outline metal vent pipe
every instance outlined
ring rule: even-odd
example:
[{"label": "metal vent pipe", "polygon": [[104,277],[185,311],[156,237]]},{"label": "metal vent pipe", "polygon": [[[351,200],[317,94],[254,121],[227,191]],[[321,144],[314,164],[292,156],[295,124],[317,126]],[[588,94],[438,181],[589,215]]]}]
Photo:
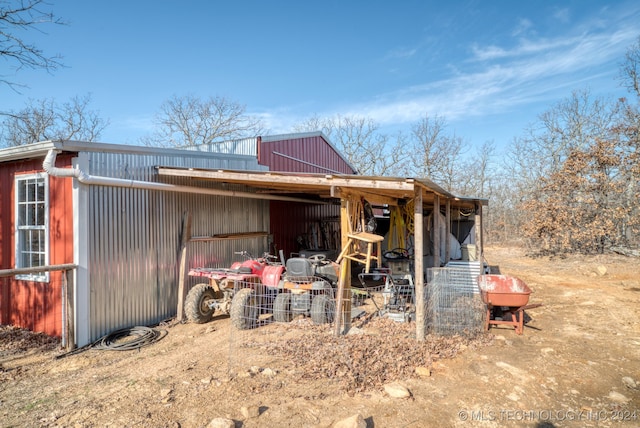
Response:
[{"label": "metal vent pipe", "polygon": [[49,150],[43,162],[43,168],[46,173],[52,176],[76,178],[81,183],[89,185],[108,186],[175,192],[213,195],[268,200],[273,200],[319,204],[326,204],[326,202],[286,196],[235,191],[205,188],[154,182],[90,175],[79,168],[60,168],[55,166],[56,157],[60,150]]}]

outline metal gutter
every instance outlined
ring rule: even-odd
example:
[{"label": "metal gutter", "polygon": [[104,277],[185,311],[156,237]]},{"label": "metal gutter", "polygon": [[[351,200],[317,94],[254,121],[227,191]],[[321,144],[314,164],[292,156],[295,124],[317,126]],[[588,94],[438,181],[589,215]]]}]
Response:
[{"label": "metal gutter", "polygon": [[58,151],[71,152],[85,152],[118,153],[146,155],[176,156],[194,158],[211,157],[222,158],[230,160],[251,158],[255,160],[255,156],[224,153],[201,152],[176,148],[164,148],[101,143],[71,140],[49,140],[31,144],[0,149],[0,162],[20,160],[36,158],[46,156],[49,150],[54,149]]},{"label": "metal gutter", "polygon": [[43,162],[43,168],[46,173],[52,176],[61,177],[75,178],[81,183],[88,185],[108,186],[152,190],[168,191],[172,192],[202,194],[268,200],[274,200],[320,204],[326,204],[326,202],[285,196],[215,189],[204,188],[155,182],[143,181],[100,176],[94,176],[90,175],[78,168],[63,168],[55,167],[56,156],[61,150],[51,149],[48,152]]}]

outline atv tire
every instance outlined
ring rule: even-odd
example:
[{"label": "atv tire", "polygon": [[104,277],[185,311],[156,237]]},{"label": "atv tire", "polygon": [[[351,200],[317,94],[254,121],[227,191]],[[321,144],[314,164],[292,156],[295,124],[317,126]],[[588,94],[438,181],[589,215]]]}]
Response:
[{"label": "atv tire", "polygon": [[293,315],[291,309],[291,294],[287,292],[279,293],[275,298],[273,308],[274,321],[279,322],[286,323],[292,321]]},{"label": "atv tire", "polygon": [[313,299],[311,305],[310,313],[312,321],[316,324],[322,324],[331,323],[334,321],[335,317],[336,306],[334,301],[331,297],[326,294],[317,294]]},{"label": "atv tire", "polygon": [[232,325],[239,330],[245,330],[257,327],[257,324],[259,312],[255,291],[249,288],[245,288],[238,291],[234,296],[231,303],[230,312],[230,317]]},{"label": "atv tire", "polygon": [[211,285],[207,283],[200,283],[193,286],[186,296],[184,307],[184,311],[187,318],[190,322],[199,323],[199,324],[209,322],[213,317],[215,310],[207,305],[206,302],[215,298],[216,294],[215,291]]}]

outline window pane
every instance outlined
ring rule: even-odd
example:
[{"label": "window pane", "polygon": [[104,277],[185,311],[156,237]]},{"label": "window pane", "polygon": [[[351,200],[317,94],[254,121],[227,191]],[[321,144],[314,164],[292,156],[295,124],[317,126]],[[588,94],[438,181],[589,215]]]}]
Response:
[{"label": "window pane", "polygon": [[23,204],[19,204],[18,207],[18,217],[17,222],[18,220],[18,226],[22,226],[26,224],[27,212],[27,206]]},{"label": "window pane", "polygon": [[26,183],[24,180],[20,180],[19,182],[18,180],[18,202],[23,202],[26,198]]},{"label": "window pane", "polygon": [[35,224],[35,208],[34,204],[30,203],[27,206],[27,216],[25,225],[30,226]]},{"label": "window pane", "polygon": [[39,239],[39,252],[42,254],[43,258],[46,252],[46,230],[42,229],[40,229],[39,231],[38,229]]},{"label": "window pane", "polygon": [[37,189],[37,201],[40,202],[44,202],[45,200],[45,184],[43,179],[39,179],[37,184],[38,188]]},{"label": "window pane", "polygon": [[34,180],[28,180],[27,183],[27,193],[26,202],[32,202],[36,200],[36,184]]},{"label": "window pane", "polygon": [[31,267],[40,266],[40,254],[38,253],[31,253],[30,256],[30,265]]},{"label": "window pane", "polygon": [[[19,267],[29,267],[29,262],[28,253],[24,248],[22,245],[22,249],[19,254]],[[19,240],[23,243],[28,241],[28,236],[30,232],[31,231],[25,230],[23,230],[19,232]]]},{"label": "window pane", "polygon": [[42,226],[46,225],[45,224],[45,206],[44,202],[38,202],[35,206],[36,215],[35,216],[35,225]]},{"label": "window pane", "polygon": [[45,247],[44,236],[44,231],[42,230],[34,230],[34,247],[33,245],[32,251],[36,251],[40,253],[44,252]]}]

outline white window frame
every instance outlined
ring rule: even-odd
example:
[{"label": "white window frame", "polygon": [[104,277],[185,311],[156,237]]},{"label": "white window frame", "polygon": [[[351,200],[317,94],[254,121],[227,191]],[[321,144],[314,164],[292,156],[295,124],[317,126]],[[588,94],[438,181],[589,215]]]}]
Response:
[{"label": "white window frame", "polygon": [[[33,267],[33,264],[24,262],[25,243],[22,238],[25,231],[42,231],[44,235],[44,242],[38,245],[45,248],[30,249],[35,253],[41,253],[42,257],[42,264],[37,266],[47,266],[49,263],[49,190],[49,182],[48,175],[44,173],[31,174],[17,175],[14,182],[14,208],[15,240],[15,267],[20,268]],[[44,225],[21,225],[20,209],[29,204],[39,204],[44,202]],[[43,200],[25,201],[20,201],[20,187],[21,183],[28,180],[42,180],[44,185],[44,191]],[[39,272],[41,273],[24,274],[16,275],[16,279],[27,280],[39,282],[49,282],[49,272]]]}]

